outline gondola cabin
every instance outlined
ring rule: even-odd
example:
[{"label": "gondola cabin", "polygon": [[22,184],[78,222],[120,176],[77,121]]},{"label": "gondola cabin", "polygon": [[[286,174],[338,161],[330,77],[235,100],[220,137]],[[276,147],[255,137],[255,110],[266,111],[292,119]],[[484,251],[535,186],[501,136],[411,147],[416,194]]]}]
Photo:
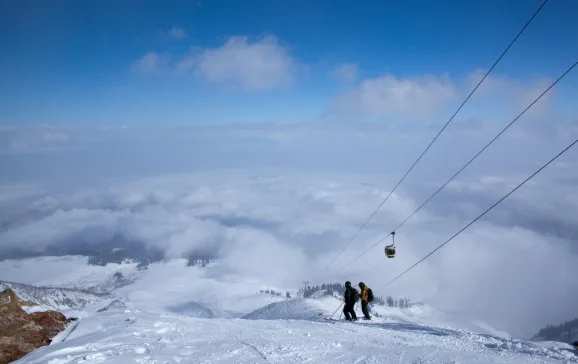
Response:
[{"label": "gondola cabin", "polygon": [[396,253],[395,246],[391,245],[389,245],[385,247],[385,255],[389,258],[394,258]]}]

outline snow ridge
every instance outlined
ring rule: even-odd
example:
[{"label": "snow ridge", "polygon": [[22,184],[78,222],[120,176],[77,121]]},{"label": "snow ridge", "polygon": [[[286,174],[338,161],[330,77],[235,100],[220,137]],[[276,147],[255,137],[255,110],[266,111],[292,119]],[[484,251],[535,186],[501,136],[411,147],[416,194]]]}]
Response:
[{"label": "snow ridge", "polygon": [[72,309],[78,310],[85,309],[87,306],[104,303],[116,297],[107,293],[95,293],[84,290],[52,287],[39,287],[26,284],[17,283],[4,281],[0,281],[0,290],[7,288],[13,289],[20,298],[24,300],[36,303],[40,308],[60,311],[64,311]]}]

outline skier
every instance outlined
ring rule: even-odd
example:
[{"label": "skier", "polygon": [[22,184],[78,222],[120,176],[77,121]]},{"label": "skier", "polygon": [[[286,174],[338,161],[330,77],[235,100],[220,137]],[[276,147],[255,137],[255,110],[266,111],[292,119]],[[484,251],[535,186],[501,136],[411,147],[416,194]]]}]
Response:
[{"label": "skier", "polygon": [[357,319],[356,312],[355,314],[354,307],[355,303],[359,300],[359,293],[355,288],[351,286],[351,282],[347,281],[345,283],[344,301],[344,305],[343,312],[347,321],[356,321]]},{"label": "skier", "polygon": [[362,311],[364,315],[364,319],[367,320],[371,320],[371,316],[369,315],[368,304],[368,303],[373,301],[373,293],[370,288],[366,286],[363,282],[359,282],[359,286],[361,290],[360,294]]}]

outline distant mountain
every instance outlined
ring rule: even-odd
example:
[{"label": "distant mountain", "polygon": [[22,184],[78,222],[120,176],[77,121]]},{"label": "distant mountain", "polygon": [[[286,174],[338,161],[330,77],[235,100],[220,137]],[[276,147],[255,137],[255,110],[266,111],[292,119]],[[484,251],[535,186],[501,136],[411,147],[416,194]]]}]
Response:
[{"label": "distant mountain", "polygon": [[151,248],[142,242],[129,239],[121,235],[117,235],[105,240],[93,241],[85,241],[78,237],[71,238],[58,244],[47,247],[44,251],[34,252],[19,250],[20,248],[16,246],[4,249],[0,249],[0,261],[7,259],[22,259],[31,257],[50,256],[84,256],[89,257],[89,264],[105,266],[111,263],[115,263],[120,264],[124,262],[128,262],[141,263],[146,266],[150,263],[160,261],[165,258],[163,251],[159,248],[155,249]]},{"label": "distant mountain", "polygon": [[89,305],[102,303],[106,304],[116,297],[107,293],[96,293],[85,290],[63,288],[51,287],[39,287],[25,284],[3,281],[0,280],[0,291],[10,287],[22,300],[33,302],[45,308],[59,311],[67,309],[74,309],[79,310]]},{"label": "distant mountain", "polygon": [[549,325],[539,330],[539,332],[530,340],[539,341],[559,341],[569,343],[573,342],[578,340],[578,318],[556,325]]},{"label": "distant mountain", "polygon": [[[147,269],[149,264],[161,261],[165,259],[164,254],[160,251],[153,251],[147,250],[142,246],[138,244],[125,244],[124,246],[107,249],[100,249],[91,253],[88,260],[88,265],[94,265],[105,266],[109,264],[138,263],[138,270]],[[209,251],[192,251],[184,254],[183,258],[187,259],[187,266],[195,266],[204,267],[210,263],[215,262],[217,255]]]},{"label": "distant mountain", "polygon": [[164,254],[159,251],[147,251],[142,245],[136,244],[125,244],[124,246],[105,249],[101,249],[91,252],[88,256],[88,264],[91,265],[105,266],[108,264],[139,263],[139,269],[145,269],[151,263],[160,261],[164,258]]},{"label": "distant mountain", "polygon": [[[83,289],[84,290],[91,293],[109,293],[119,288],[126,286],[135,282],[138,278],[139,272],[132,273],[125,276],[124,274],[118,271],[113,274],[107,277],[97,284],[96,285],[84,286]],[[75,289],[78,287],[74,287]]]}]

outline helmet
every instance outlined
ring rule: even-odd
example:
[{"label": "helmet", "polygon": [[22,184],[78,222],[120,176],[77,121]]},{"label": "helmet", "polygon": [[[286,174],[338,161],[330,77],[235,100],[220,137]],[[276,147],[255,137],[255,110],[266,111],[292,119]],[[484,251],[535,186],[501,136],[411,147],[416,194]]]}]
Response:
[{"label": "helmet", "polygon": [[359,282],[359,287],[363,288],[364,286],[365,288],[365,284],[363,282]]},{"label": "helmet", "polygon": [[351,282],[350,281],[346,281],[345,284],[346,287],[350,287],[351,286]]}]

